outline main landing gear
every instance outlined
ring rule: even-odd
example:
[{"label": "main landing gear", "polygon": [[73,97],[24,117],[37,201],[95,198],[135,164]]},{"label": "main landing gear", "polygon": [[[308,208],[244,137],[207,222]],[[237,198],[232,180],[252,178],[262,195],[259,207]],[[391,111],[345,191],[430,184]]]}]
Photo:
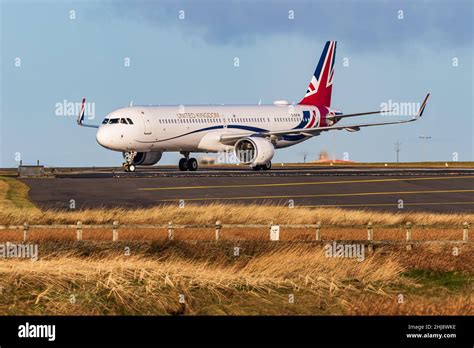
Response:
[{"label": "main landing gear", "polygon": [[128,152],[124,153],[125,162],[122,165],[125,171],[128,172],[133,172],[136,170],[136,166],[133,163],[133,161],[135,157],[137,154],[137,152]]},{"label": "main landing gear", "polygon": [[179,170],[182,171],[188,171],[186,170],[192,171],[196,171],[198,167],[198,163],[196,159],[194,158],[189,158],[189,152],[181,152],[185,157],[180,159],[179,164]]},{"label": "main landing gear", "polygon": [[261,170],[270,170],[272,165],[271,166],[271,161],[268,162],[262,165],[256,165],[251,168],[256,171]]}]

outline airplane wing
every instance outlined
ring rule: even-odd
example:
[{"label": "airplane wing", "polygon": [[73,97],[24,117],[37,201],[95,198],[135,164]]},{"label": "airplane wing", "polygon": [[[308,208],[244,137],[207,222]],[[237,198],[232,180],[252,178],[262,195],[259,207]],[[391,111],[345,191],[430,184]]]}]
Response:
[{"label": "airplane wing", "polygon": [[[236,141],[244,137],[253,136],[274,136],[276,137],[286,135],[297,135],[302,134],[308,136],[312,136],[319,135],[322,131],[341,130],[345,129],[352,132],[360,130],[360,128],[374,126],[408,123],[418,120],[422,115],[428,100],[430,93],[428,93],[425,98],[417,114],[412,119],[388,122],[370,123],[343,125],[330,126],[301,129],[296,129],[277,131],[272,131],[256,133],[225,134],[224,134],[219,138],[223,144],[232,144]],[[368,112],[370,113],[347,114],[346,117],[353,116],[357,116],[371,114],[381,112]]]},{"label": "airplane wing", "polygon": [[342,118],[359,116],[375,114],[381,114],[391,112],[391,110],[378,110],[380,111],[375,111],[359,113],[349,114],[331,114],[326,116],[327,119],[338,119]]},{"label": "airplane wing", "polygon": [[83,123],[84,119],[85,109],[85,103],[86,99],[84,98],[83,98],[80,112],[78,116],[77,123],[80,127],[81,126],[93,128],[99,128],[99,125],[85,124]]}]

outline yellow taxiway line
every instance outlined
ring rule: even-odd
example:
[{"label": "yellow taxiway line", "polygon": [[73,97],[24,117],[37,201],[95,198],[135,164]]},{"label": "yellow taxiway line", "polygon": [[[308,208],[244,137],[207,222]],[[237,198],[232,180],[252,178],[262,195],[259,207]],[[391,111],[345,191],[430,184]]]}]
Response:
[{"label": "yellow taxiway line", "polygon": [[189,201],[196,201],[219,200],[236,200],[259,199],[272,199],[295,198],[329,197],[337,197],[360,196],[383,195],[389,195],[422,194],[449,193],[474,192],[474,189],[463,189],[459,190],[436,190],[414,191],[403,191],[381,192],[370,192],[348,193],[319,194],[295,195],[285,195],[257,196],[245,196],[223,197],[213,197],[191,198],[182,198],[164,199],[158,200],[163,202],[170,201],[178,201],[182,200]]},{"label": "yellow taxiway line", "polygon": [[411,181],[434,180],[445,180],[468,179],[474,178],[474,176],[461,176],[457,177],[433,177],[411,178],[401,178],[379,179],[344,180],[336,181],[310,182],[300,182],[278,183],[261,184],[221,185],[192,186],[164,187],[137,188],[138,190],[149,191],[176,190],[205,189],[226,188],[235,188],[258,187],[271,187],[294,186],[316,185],[333,184],[341,184],[364,183],[396,182],[403,181]]}]

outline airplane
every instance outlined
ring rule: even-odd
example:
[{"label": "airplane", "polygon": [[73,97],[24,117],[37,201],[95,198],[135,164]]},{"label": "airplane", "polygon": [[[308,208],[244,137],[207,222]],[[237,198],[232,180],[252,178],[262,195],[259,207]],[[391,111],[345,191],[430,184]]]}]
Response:
[{"label": "airplane", "polygon": [[399,121],[342,125],[336,124],[345,118],[387,113],[391,110],[384,110],[346,114],[331,107],[331,100],[336,50],[336,41],[327,41],[303,99],[296,106],[284,100],[276,100],[273,105],[215,105],[133,106],[117,109],[108,114],[100,125],[84,124],[85,97],[76,122],[81,126],[97,128],[96,139],[99,144],[107,149],[122,152],[124,159],[123,168],[128,172],[134,172],[137,165],[154,165],[161,159],[163,152],[180,152],[184,157],[179,160],[178,168],[182,171],[195,171],[198,167],[198,160],[189,157],[191,153],[233,153],[238,161],[256,170],[269,170],[276,149],[292,146],[317,136],[324,132],[336,130],[358,131],[364,127],[407,123],[418,120],[422,116],[430,94],[427,94],[417,114],[411,119]]}]

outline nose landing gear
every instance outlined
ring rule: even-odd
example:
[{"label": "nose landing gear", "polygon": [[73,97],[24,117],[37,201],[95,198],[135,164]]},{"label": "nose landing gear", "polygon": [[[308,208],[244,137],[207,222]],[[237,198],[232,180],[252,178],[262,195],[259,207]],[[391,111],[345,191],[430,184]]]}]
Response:
[{"label": "nose landing gear", "polygon": [[125,162],[124,164],[123,162],[123,168],[124,168],[126,172],[134,172],[136,169],[135,165],[131,164]]},{"label": "nose landing gear", "polygon": [[185,171],[187,170],[192,171],[196,171],[198,168],[198,163],[196,159],[194,158],[189,158],[189,152],[181,152],[185,157],[180,159],[179,164],[179,170],[181,171]]},{"label": "nose landing gear", "polygon": [[136,166],[133,163],[133,161],[135,157],[137,154],[137,152],[125,152],[124,155],[125,162],[122,165],[125,171],[128,172],[133,172],[136,170]]}]

